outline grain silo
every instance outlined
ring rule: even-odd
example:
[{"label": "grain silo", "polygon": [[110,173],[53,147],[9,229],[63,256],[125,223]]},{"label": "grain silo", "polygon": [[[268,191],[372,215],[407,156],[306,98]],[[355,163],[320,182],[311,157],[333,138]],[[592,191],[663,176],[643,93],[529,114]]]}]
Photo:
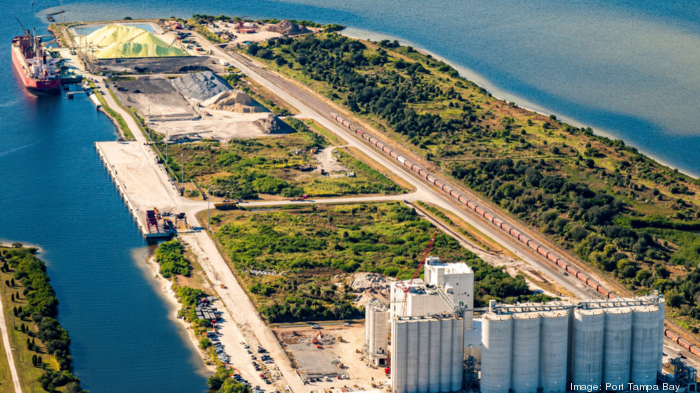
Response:
[{"label": "grain silo", "polygon": [[394,392],[401,393],[406,393],[406,377],[408,346],[408,324],[402,320],[396,320],[392,325],[392,360],[391,381]]},{"label": "grain silo", "polygon": [[463,382],[464,372],[463,364],[464,358],[464,348],[463,344],[464,326],[465,321],[463,317],[462,319],[454,319],[452,325],[452,351],[451,368],[452,366],[451,375],[451,391],[454,392],[461,390]]},{"label": "grain silo", "polygon": [[418,392],[429,392],[429,371],[430,349],[431,351],[430,342],[431,337],[430,332],[430,320],[426,319],[421,319],[418,325],[419,332],[418,333],[418,340],[417,345],[419,350],[418,367]]},{"label": "grain silo", "polygon": [[367,304],[365,309],[366,341],[368,356],[371,363],[377,366],[384,365],[388,352],[388,337],[390,329],[390,313],[387,306],[377,301],[372,301]]},{"label": "grain silo", "polygon": [[418,320],[409,320],[406,324],[408,325],[407,330],[408,339],[407,342],[408,347],[407,351],[406,368],[406,391],[412,393],[418,391],[418,374],[419,348],[417,344],[419,337],[419,324]]},{"label": "grain silo", "polygon": [[482,362],[481,393],[508,393],[511,387],[512,363],[513,329],[513,318],[509,315],[499,315],[492,313],[486,313],[482,319]]},{"label": "grain silo", "polygon": [[632,326],[633,314],[631,308],[610,308],[605,310],[605,324],[603,374],[603,383],[605,387],[608,384],[615,386],[621,385],[626,386],[630,379],[630,369]]},{"label": "grain silo", "polygon": [[658,375],[662,375],[663,353],[663,344],[665,335],[664,333],[665,325],[664,327],[665,315],[665,298],[659,298],[659,304],[658,302],[659,312],[659,326],[658,328],[660,333],[658,355],[657,363],[658,369]]},{"label": "grain silo", "polygon": [[567,355],[569,347],[569,313],[566,311],[549,311],[541,313],[541,337],[540,360],[540,385],[543,389],[543,393],[562,393],[566,391],[568,367],[569,359]]},{"label": "grain silo", "polygon": [[513,315],[513,338],[512,361],[512,389],[514,393],[536,393],[539,386],[540,344],[541,319],[538,313],[523,313]]},{"label": "grain silo", "polygon": [[660,347],[658,342],[661,337],[658,331],[659,327],[659,307],[656,305],[638,306],[633,308],[632,350],[631,363],[631,375],[630,382],[636,385],[652,385],[656,384],[658,368],[657,362],[659,357],[658,352]]},{"label": "grain silo", "polygon": [[[574,315],[574,325],[572,375],[572,384],[576,387],[584,387],[588,385],[595,385],[600,386],[602,382],[602,374],[604,339],[605,315],[602,309],[576,309]],[[583,392],[587,391],[590,389],[582,388],[572,390]]]},{"label": "grain silo", "polygon": [[429,365],[429,376],[428,381],[430,393],[435,393],[440,392],[440,379],[441,335],[441,321],[436,319],[430,320],[430,342]]},{"label": "grain silo", "polygon": [[452,373],[452,369],[451,365],[452,361],[452,350],[453,346],[452,335],[452,319],[443,319],[441,322],[441,350],[440,359],[441,363],[440,370],[440,388],[441,392],[451,392]]}]

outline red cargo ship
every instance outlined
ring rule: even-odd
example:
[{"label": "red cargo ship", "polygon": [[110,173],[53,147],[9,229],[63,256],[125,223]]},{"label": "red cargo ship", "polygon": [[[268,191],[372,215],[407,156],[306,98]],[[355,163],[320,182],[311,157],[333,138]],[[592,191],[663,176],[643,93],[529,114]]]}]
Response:
[{"label": "red cargo ship", "polygon": [[61,80],[60,72],[55,68],[61,59],[55,59],[50,56],[42,45],[41,37],[36,36],[35,32],[31,32],[23,28],[25,34],[14,38],[12,44],[12,53],[13,63],[26,88],[33,91],[51,93],[55,93],[60,92]]}]

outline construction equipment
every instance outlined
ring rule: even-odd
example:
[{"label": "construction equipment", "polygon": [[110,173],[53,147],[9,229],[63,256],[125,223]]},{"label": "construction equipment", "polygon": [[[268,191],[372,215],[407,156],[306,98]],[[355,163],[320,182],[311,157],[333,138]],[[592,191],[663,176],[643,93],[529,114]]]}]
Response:
[{"label": "construction equipment", "polygon": [[425,265],[425,261],[431,250],[435,242],[438,232],[436,231],[431,239],[428,244],[421,259],[418,264],[413,276],[406,286],[403,281],[399,281],[398,284],[401,288],[404,293],[404,297],[403,301],[402,316],[406,316],[406,305],[408,293],[413,282],[420,274],[420,270]]},{"label": "construction equipment", "polygon": [[342,343],[343,341],[343,340],[342,336],[338,336],[338,341]]},{"label": "construction equipment", "polygon": [[322,336],[322,332],[319,331],[317,335],[316,335],[313,340],[312,338],[312,343],[315,344],[319,342],[319,340]]},{"label": "construction equipment", "polygon": [[324,348],[320,345],[316,345],[316,346],[318,349],[322,349]]}]

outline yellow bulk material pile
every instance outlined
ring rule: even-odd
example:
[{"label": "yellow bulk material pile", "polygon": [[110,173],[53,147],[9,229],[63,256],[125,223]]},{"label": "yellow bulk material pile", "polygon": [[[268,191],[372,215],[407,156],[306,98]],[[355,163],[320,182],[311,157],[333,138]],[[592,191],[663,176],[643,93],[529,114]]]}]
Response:
[{"label": "yellow bulk material pile", "polygon": [[115,43],[106,48],[99,51],[96,55],[98,59],[121,58],[159,57],[186,56],[188,54],[178,48],[172,47],[169,48],[157,45],[142,44],[129,42],[130,43]]},{"label": "yellow bulk material pile", "polygon": [[160,38],[145,30],[134,26],[114,25],[108,25],[90,34],[86,38],[88,43],[97,47],[102,48],[95,55],[98,59],[117,58],[152,57],[183,56],[187,56],[187,53],[178,48],[172,47],[166,42]]}]

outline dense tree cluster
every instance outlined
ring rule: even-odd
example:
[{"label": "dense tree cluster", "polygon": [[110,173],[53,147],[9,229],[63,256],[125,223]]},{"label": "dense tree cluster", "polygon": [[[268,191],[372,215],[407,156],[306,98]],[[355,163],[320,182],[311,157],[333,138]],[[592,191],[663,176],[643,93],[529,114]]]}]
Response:
[{"label": "dense tree cluster", "polygon": [[[592,128],[576,128],[561,122],[553,115],[548,118],[519,108],[515,104],[496,100],[485,91],[463,79],[448,65],[389,40],[381,41],[371,48],[356,40],[329,34],[294,39],[284,38],[249,48],[249,53],[277,65],[281,71],[303,81],[372,123],[380,130],[394,131],[420,150],[413,150],[514,215],[530,224],[580,257],[618,280],[631,290],[641,294],[658,289],[672,296],[682,315],[700,320],[700,300],[691,284],[697,281],[692,273],[700,263],[700,241],[697,235],[687,232],[700,230],[700,210],[696,196],[691,203],[682,198],[696,195],[698,181],[677,171],[660,165],[619,140],[594,135]],[[685,271],[674,269],[670,265],[680,265]]]},{"label": "dense tree cluster", "polygon": [[229,377],[231,371],[224,367],[218,367],[214,375],[210,376],[207,381],[207,384],[211,390],[215,391],[218,393],[247,393],[251,390],[246,386]]},{"label": "dense tree cluster", "polygon": [[155,253],[155,257],[160,266],[160,273],[163,277],[168,278],[175,274],[187,276],[191,273],[191,266],[184,256],[184,248],[177,238],[160,244]]},{"label": "dense tree cluster", "polygon": [[[72,357],[70,353],[71,340],[69,334],[55,318],[57,313],[58,300],[50,283],[44,262],[32,255],[35,249],[20,248],[21,246],[11,249],[0,249],[0,260],[3,272],[9,272],[14,269],[12,281],[6,281],[5,286],[14,287],[20,282],[23,288],[22,293],[28,302],[26,306],[13,309],[14,315],[22,321],[33,322],[37,328],[35,333],[23,323],[19,326],[19,330],[28,335],[27,342],[28,348],[36,352],[40,350],[35,341],[29,338],[30,334],[39,339],[44,346],[45,352],[55,358],[60,368],[56,370],[47,369],[39,379],[43,389],[49,392],[56,392],[59,387],[67,386],[66,391],[75,392],[83,392],[79,379],[72,374]],[[32,359],[34,366],[43,368],[45,364],[40,356],[34,355]]]},{"label": "dense tree cluster", "polygon": [[[421,62],[390,61],[387,52],[383,50],[371,51],[361,42],[343,36],[329,35],[324,38],[308,37],[300,39],[283,38],[269,41],[267,47],[252,45],[248,48],[248,53],[269,60],[275,60],[278,65],[289,64],[288,58],[295,63],[291,67],[300,68],[303,73],[312,79],[326,82],[345,96],[345,104],[354,112],[369,113],[379,116],[398,132],[412,139],[430,136],[434,134],[453,134],[461,130],[472,130],[477,133],[481,128],[473,123],[476,119],[469,102],[452,88],[445,90],[425,80],[420,76],[431,73]],[[446,120],[437,114],[417,112],[407,104],[427,103],[435,100],[455,100],[451,105],[462,110],[461,118]],[[275,54],[272,48],[283,46],[280,54]],[[386,41],[384,47],[393,48],[395,44]],[[373,72],[363,73],[362,69],[371,67]]]}]

